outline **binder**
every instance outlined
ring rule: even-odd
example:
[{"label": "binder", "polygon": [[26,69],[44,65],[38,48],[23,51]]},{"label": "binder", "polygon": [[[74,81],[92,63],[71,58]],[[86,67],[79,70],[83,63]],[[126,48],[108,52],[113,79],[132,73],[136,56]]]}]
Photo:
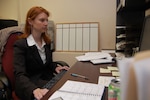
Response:
[{"label": "binder", "polygon": [[121,100],[150,100],[150,94],[149,96],[150,90],[149,86],[150,82],[150,78],[149,80],[150,74],[150,51],[141,51],[143,52],[138,52],[134,57],[126,59],[119,61],[118,60],[118,65],[120,70],[121,78]]}]

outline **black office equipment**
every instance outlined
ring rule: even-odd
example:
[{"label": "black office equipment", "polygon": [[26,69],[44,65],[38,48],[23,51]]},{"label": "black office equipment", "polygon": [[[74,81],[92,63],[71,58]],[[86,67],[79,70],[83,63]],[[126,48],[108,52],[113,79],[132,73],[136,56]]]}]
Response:
[{"label": "black office equipment", "polygon": [[50,80],[47,84],[42,87],[44,88],[51,89],[55,84],[55,82],[56,84],[58,80],[59,81],[64,74],[65,74],[66,70],[62,70],[62,71]]},{"label": "black office equipment", "polygon": [[5,28],[14,26],[18,26],[18,21],[17,20],[7,19],[0,19],[0,29],[4,29]]},{"label": "black office equipment", "polygon": [[140,39],[139,50],[139,51],[150,50],[150,40],[149,42],[150,38],[150,15],[149,15],[145,17],[143,28]]}]

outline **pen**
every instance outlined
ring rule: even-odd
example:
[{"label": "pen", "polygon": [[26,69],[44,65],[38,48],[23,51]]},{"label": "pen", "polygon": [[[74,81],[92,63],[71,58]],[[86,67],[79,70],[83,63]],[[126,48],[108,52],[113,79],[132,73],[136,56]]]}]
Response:
[{"label": "pen", "polygon": [[88,80],[88,77],[77,74],[73,73],[71,73],[71,76],[83,78],[87,80]]}]

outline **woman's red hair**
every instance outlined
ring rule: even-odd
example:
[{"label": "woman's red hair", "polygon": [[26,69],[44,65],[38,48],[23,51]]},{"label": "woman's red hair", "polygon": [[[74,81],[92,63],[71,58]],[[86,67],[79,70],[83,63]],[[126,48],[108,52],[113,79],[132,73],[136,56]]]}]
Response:
[{"label": "woman's red hair", "polygon": [[[45,9],[41,7],[36,6],[34,7],[33,7],[29,10],[27,14],[26,19],[25,25],[24,32],[20,37],[21,38],[27,38],[31,33],[31,26],[28,21],[29,17],[31,20],[34,20],[39,14],[44,12],[49,18],[49,12]],[[42,36],[44,40],[46,43],[50,43],[50,39],[47,33],[43,33]]]}]

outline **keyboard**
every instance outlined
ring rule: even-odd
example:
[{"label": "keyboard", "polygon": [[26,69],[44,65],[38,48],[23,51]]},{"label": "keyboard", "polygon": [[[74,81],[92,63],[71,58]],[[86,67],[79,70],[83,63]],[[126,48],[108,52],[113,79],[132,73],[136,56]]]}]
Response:
[{"label": "keyboard", "polygon": [[56,76],[51,79],[47,84],[42,87],[45,88],[50,89],[54,86],[52,85],[56,85],[54,84],[57,83],[57,81],[59,81],[64,74],[65,74],[66,70],[62,70],[60,73],[56,74]]}]

